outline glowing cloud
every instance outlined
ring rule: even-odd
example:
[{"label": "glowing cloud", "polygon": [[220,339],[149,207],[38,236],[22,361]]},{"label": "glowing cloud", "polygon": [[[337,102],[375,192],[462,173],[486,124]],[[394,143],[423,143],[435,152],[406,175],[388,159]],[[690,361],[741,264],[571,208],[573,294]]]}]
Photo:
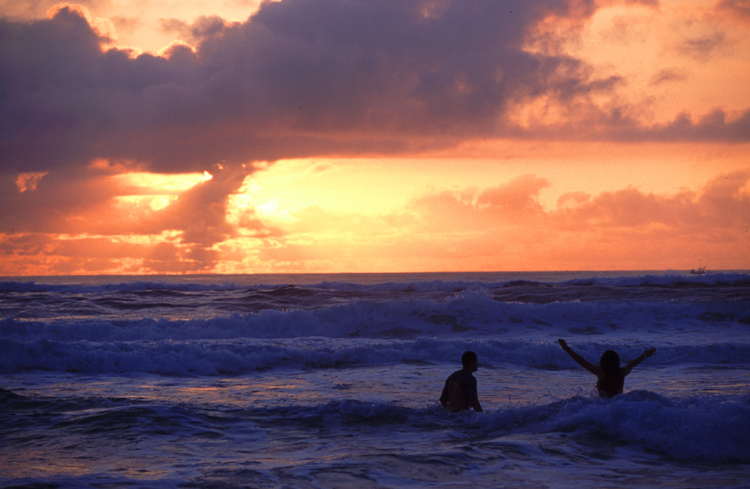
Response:
[{"label": "glowing cloud", "polygon": [[16,181],[16,185],[20,193],[28,191],[35,191],[38,183],[43,177],[50,172],[31,172],[29,173],[23,173],[19,174]]},{"label": "glowing cloud", "polygon": [[[0,227],[6,272],[42,270],[46,261],[56,273],[124,270],[117,256],[137,273],[241,271],[248,267],[318,270],[345,267],[458,268],[555,266],[584,267],[573,258],[583,245],[592,248],[590,267],[637,265],[636,249],[657,248],[657,235],[688,237],[715,255],[738,256],[733,243],[743,243],[743,219],[721,217],[712,207],[745,212],[745,175],[750,137],[750,93],[740,81],[750,77],[750,39],[743,2],[725,0],[701,5],[683,0],[641,1],[515,0],[488,2],[457,0],[286,0],[279,2],[241,2],[208,11],[209,2],[189,0],[157,16],[152,3],[86,2],[90,8],[43,2],[4,2],[0,22],[0,155]],[[142,51],[122,46],[117,29],[130,36],[148,24],[158,25],[159,46]],[[280,162],[297,161],[294,172],[252,188],[249,178]],[[665,179],[661,157],[684,159],[672,166],[683,189],[658,189]],[[565,150],[564,172],[537,151],[543,146]],[[689,231],[689,223],[699,223],[721,246]],[[606,248],[615,241],[622,260],[607,260]],[[644,177],[622,183],[617,180],[637,167]],[[477,159],[494,162],[479,175]],[[430,168],[431,156],[452,161]],[[92,256],[87,259],[81,241],[91,245]],[[148,12],[142,19],[124,7]],[[611,158],[613,148],[629,157]],[[107,240],[118,253],[107,255]],[[661,263],[655,251],[648,263]]]}]

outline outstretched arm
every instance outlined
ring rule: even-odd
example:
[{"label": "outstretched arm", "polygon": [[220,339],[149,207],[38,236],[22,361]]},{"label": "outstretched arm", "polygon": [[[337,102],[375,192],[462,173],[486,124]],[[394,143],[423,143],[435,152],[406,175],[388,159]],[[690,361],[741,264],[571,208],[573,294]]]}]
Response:
[{"label": "outstretched arm", "polygon": [[558,339],[558,342],[563,349],[579,364],[587,370],[592,373],[598,376],[603,372],[600,367],[591,363],[586,360],[580,355],[571,349],[563,339]]},{"label": "outstretched arm", "polygon": [[624,367],[623,367],[621,371],[623,376],[627,375],[631,372],[633,368],[642,362],[642,361],[651,356],[655,353],[655,348],[652,348],[644,350],[643,354],[636,358],[630,362]]}]

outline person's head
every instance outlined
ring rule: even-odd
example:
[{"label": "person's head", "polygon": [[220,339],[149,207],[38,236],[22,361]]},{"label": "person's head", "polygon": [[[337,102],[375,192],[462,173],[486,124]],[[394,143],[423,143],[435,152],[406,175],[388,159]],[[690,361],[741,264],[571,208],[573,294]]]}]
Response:
[{"label": "person's head", "polygon": [[474,371],[478,365],[478,358],[476,353],[472,351],[465,351],[461,358],[461,361],[464,368],[469,368],[474,367]]},{"label": "person's head", "polygon": [[620,361],[619,356],[614,350],[608,350],[603,353],[601,357],[599,366],[606,372],[613,375],[619,375]]}]

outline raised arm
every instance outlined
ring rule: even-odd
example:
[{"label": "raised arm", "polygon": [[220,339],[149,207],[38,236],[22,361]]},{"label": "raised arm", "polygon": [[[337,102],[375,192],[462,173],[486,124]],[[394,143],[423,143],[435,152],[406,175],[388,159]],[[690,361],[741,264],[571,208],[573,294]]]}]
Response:
[{"label": "raised arm", "polygon": [[601,367],[591,363],[586,360],[580,355],[571,349],[563,339],[558,339],[558,342],[563,349],[579,364],[587,370],[595,375],[599,376],[603,373]]},{"label": "raised arm", "polygon": [[623,376],[627,375],[631,372],[633,368],[639,364],[644,360],[654,354],[656,350],[652,346],[652,348],[644,350],[643,354],[636,358],[630,362],[624,367],[621,370]]}]

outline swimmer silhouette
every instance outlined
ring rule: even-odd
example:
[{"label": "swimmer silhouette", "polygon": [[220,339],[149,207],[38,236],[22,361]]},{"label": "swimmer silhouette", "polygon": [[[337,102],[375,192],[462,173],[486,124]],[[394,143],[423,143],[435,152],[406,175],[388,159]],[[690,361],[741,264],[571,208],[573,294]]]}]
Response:
[{"label": "swimmer silhouette", "polygon": [[444,407],[453,412],[468,410],[472,408],[479,413],[483,411],[478,399],[476,378],[472,375],[478,368],[478,358],[475,352],[467,351],[461,357],[463,368],[450,375],[446,381],[439,400]]},{"label": "swimmer silhouette", "polygon": [[563,339],[557,339],[560,346],[579,364],[587,370],[597,376],[597,380],[596,387],[601,398],[611,398],[618,394],[623,394],[624,379],[632,370],[636,366],[655,353],[655,348],[645,349],[643,354],[630,362],[625,367],[620,367],[620,361],[619,356],[614,350],[608,350],[603,353],[598,366],[591,363],[586,360],[580,355],[571,349]]}]

